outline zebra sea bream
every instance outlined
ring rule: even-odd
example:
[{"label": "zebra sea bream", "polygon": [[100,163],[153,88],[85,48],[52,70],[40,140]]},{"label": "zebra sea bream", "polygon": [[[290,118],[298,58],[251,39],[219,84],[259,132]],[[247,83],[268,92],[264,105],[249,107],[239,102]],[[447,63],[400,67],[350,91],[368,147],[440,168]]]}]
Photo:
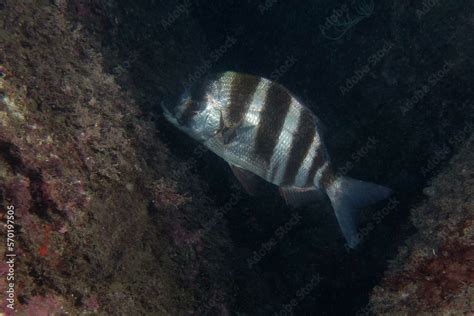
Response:
[{"label": "zebra sea bream", "polygon": [[177,105],[171,107],[163,104],[164,114],[168,121],[201,143],[230,164],[232,170],[248,193],[255,194],[257,190],[256,181],[259,177],[278,186],[281,194],[289,206],[296,207],[310,203],[322,197],[324,192],[330,199],[340,227],[349,247],[354,248],[359,242],[356,223],[361,208],[386,198],[391,194],[391,190],[379,185],[342,176],[337,176],[332,168],[327,150],[321,137],[320,124],[316,116],[296,99],[284,86],[267,79],[247,74],[228,71],[208,76],[185,91]]}]

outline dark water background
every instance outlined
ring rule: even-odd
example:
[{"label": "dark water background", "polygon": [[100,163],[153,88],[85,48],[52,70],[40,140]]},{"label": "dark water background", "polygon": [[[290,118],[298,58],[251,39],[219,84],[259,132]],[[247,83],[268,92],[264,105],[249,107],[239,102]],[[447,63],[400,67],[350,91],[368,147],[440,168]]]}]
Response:
[{"label": "dark water background", "polygon": [[[297,3],[277,1],[224,1],[182,2],[186,9],[182,11],[170,1],[167,13],[159,12],[155,0],[134,4],[122,0],[123,31],[120,35],[129,46],[118,47],[129,60],[131,47],[138,52],[132,63],[132,73],[136,86],[142,87],[144,109],[151,115],[158,117],[157,126],[172,151],[184,159],[192,157],[198,145],[166,123],[160,116],[156,100],[179,94],[193,75],[198,78],[204,73],[233,70],[276,79],[302,100],[325,124],[325,140],[334,164],[339,171],[352,177],[387,185],[395,190],[395,208],[382,203],[369,209],[364,227],[362,245],[354,251],[347,251],[328,200],[291,211],[271,186],[262,196],[252,197],[240,193],[236,203],[230,202],[237,189],[237,184],[225,162],[209,152],[199,155],[195,169],[198,175],[207,181],[211,197],[222,207],[229,206],[225,216],[234,244],[233,258],[235,301],[231,309],[232,314],[271,314],[285,311],[303,315],[350,315],[363,313],[371,290],[380,280],[389,260],[413,229],[408,219],[410,209],[423,199],[422,192],[433,175],[444,166],[462,142],[462,131],[472,117],[472,92],[469,69],[469,42],[462,22],[467,7],[473,7],[467,0],[453,4],[400,2],[344,1],[301,1]],[[140,72],[144,65],[152,69],[160,64],[153,55],[156,43],[162,41],[162,31],[169,32],[180,25],[174,44],[182,49],[183,56],[167,55],[164,61],[173,64],[190,55],[196,60],[192,66],[183,70],[174,87],[164,91],[154,89],[153,74]],[[249,266],[255,251],[261,250],[273,237],[278,241],[257,262]],[[334,14],[339,17],[335,20],[351,24],[344,33],[332,23],[326,24],[326,33],[320,30]],[[281,235],[277,229],[290,222],[296,212],[302,218]],[[184,38],[194,37],[206,44],[207,50],[194,49],[192,42]],[[200,29],[187,28],[185,18],[190,16],[198,22]],[[169,26],[163,27],[163,17],[169,17],[169,12],[178,12]],[[338,15],[339,10],[348,11],[349,15]]]}]

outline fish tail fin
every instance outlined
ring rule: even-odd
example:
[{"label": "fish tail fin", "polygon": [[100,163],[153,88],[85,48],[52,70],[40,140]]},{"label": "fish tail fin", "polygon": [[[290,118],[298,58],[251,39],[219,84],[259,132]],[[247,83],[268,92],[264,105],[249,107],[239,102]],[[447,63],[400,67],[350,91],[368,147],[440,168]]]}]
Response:
[{"label": "fish tail fin", "polygon": [[346,177],[337,177],[325,188],[334,210],[341,230],[346,240],[347,244],[350,248],[355,248],[360,241],[357,230],[357,226],[360,215],[361,208],[382,200],[391,195],[392,190],[386,187],[372,183]]}]

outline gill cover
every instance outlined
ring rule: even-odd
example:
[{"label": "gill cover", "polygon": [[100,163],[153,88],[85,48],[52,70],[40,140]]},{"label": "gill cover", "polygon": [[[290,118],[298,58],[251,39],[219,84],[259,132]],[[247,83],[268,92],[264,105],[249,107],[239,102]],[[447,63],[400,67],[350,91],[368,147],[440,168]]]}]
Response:
[{"label": "gill cover", "polygon": [[162,105],[164,115],[167,120],[175,126],[187,134],[200,142],[204,142],[215,135],[219,129],[221,117],[220,109],[209,105],[205,96],[205,92],[196,93],[196,86],[191,90],[195,92],[193,93],[186,91],[180,98],[176,106],[172,107],[172,103],[163,102]]}]

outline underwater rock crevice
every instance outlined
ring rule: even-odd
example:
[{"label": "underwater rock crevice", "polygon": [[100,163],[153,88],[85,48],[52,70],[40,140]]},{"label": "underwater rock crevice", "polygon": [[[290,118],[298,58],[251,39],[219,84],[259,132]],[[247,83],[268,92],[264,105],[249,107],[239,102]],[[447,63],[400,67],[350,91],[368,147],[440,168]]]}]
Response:
[{"label": "underwater rock crevice", "polygon": [[17,146],[10,142],[0,140],[0,158],[3,158],[9,165],[12,169],[13,171],[17,172],[24,173],[24,165],[21,159],[21,155],[19,154],[19,150]]},{"label": "underwater rock crevice", "polygon": [[30,205],[28,212],[38,215],[41,218],[48,221],[52,221],[51,212],[65,219],[66,217],[65,212],[60,210],[54,200],[55,199],[48,194],[47,183],[43,180],[43,176],[40,170],[28,167],[23,160],[20,149],[15,144],[5,141],[0,140],[0,159],[3,159],[9,166],[1,166],[4,168],[9,167],[13,172],[14,181],[18,185],[12,184],[11,190],[20,190],[21,183],[27,183],[26,187],[29,189],[29,199],[27,195],[17,195],[16,192],[6,192],[6,197],[14,197],[24,199],[24,201],[14,201],[16,205],[26,203]]},{"label": "underwater rock crevice", "polygon": [[[20,181],[25,181],[28,183],[29,195],[31,197],[31,201],[21,201],[24,203],[28,203],[31,205],[29,211],[38,215],[41,217],[46,218],[47,212],[47,199],[43,196],[41,186],[42,188],[42,177],[40,172],[26,167],[22,160],[19,148],[12,143],[4,141],[0,141],[0,159],[2,158],[9,166],[2,166],[3,168],[10,167],[14,174],[14,177],[24,178]],[[14,192],[6,192],[6,197],[13,197],[15,196]],[[18,205],[20,201],[14,201]],[[21,198],[26,198],[24,194]],[[13,186],[14,190],[15,186]]]}]

